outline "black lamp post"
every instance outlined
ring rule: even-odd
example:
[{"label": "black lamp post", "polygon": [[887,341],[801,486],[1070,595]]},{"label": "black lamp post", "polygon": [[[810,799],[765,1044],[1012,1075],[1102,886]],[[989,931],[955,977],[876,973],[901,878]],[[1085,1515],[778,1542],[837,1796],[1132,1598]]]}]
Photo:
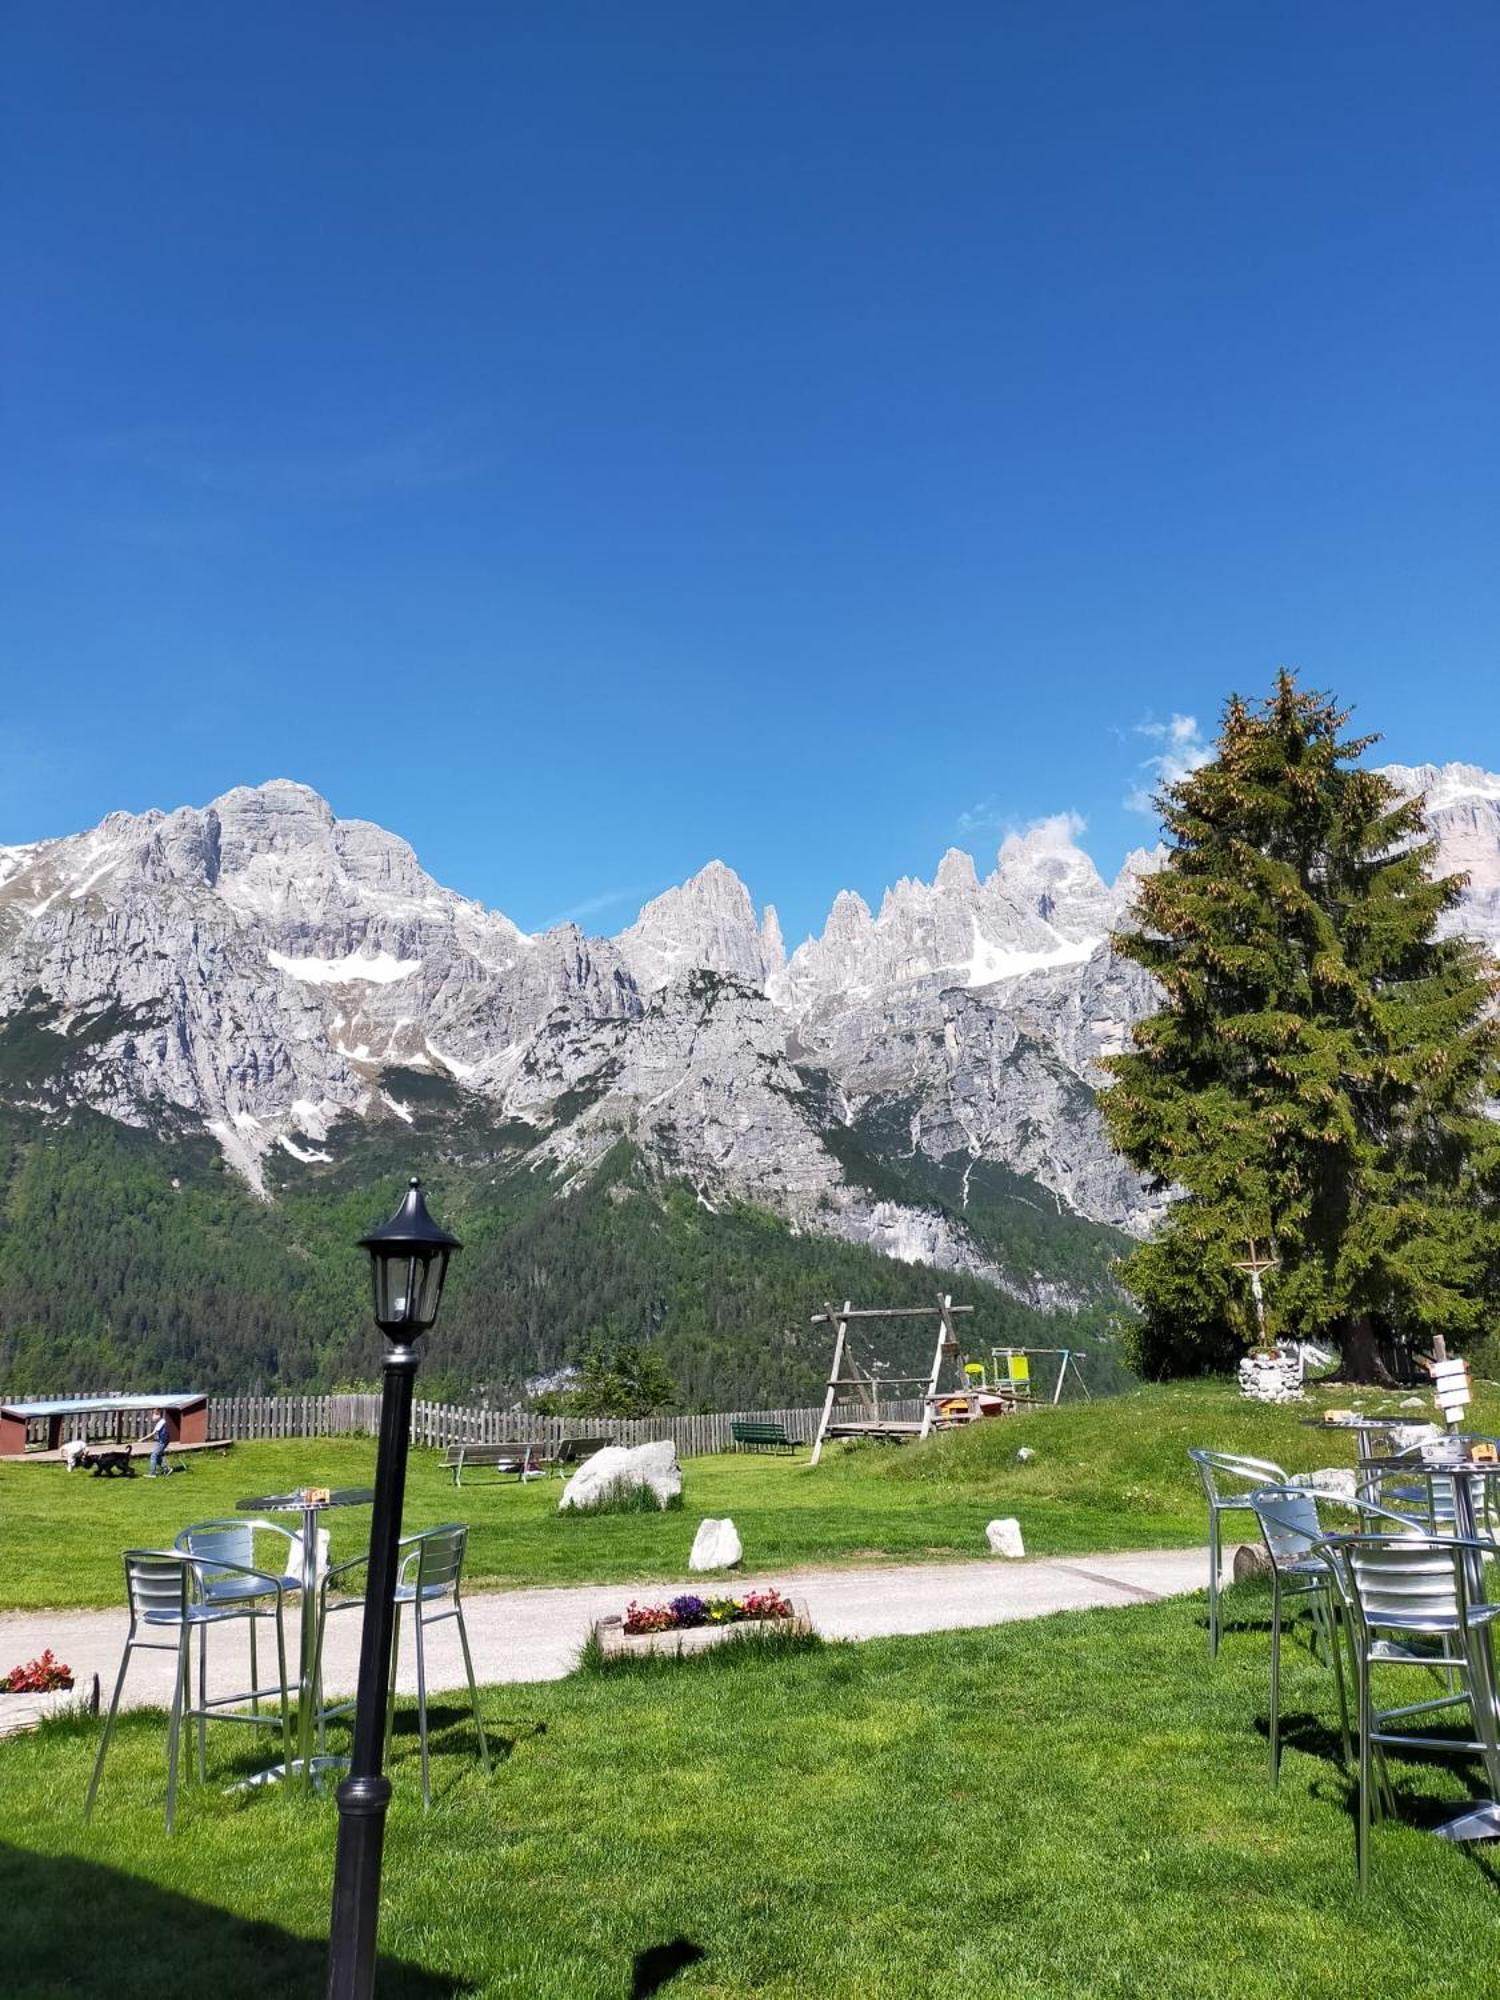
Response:
[{"label": "black lamp post", "polygon": [[435,1322],[450,1254],[462,1246],[432,1220],[415,1177],[400,1207],[386,1223],[359,1241],[370,1254],[375,1319],[386,1338],[379,1438],[350,1772],[337,1791],[339,1813],[327,1988],[328,2000],[365,2000],[373,1993],[382,1851],[390,1785],[381,1768],[388,1693],[399,1544],[418,1338]]}]

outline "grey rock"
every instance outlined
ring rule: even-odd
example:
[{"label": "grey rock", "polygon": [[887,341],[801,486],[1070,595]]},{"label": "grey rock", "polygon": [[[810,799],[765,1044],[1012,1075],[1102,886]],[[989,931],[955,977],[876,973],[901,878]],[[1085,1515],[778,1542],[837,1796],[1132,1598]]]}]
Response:
[{"label": "grey rock", "polygon": [[1244,1544],[1235,1549],[1232,1566],[1232,1575],[1235,1583],[1240,1583],[1256,1577],[1269,1575],[1272,1565],[1268,1551],[1261,1544]]},{"label": "grey rock", "polygon": [[674,1445],[669,1439],[633,1447],[607,1446],[594,1453],[569,1479],[559,1500],[559,1511],[569,1511],[589,1504],[615,1492],[635,1488],[649,1489],[662,1509],[682,1494],[682,1477]]},{"label": "grey rock", "polygon": [[1320,1468],[1291,1475],[1291,1484],[1351,1500],[1357,1497],[1356,1471],[1348,1467]]}]

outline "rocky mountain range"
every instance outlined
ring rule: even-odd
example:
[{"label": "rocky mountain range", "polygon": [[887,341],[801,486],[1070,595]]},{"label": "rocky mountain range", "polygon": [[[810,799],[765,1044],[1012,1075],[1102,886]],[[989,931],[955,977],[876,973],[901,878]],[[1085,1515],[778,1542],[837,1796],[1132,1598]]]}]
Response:
[{"label": "rocky mountain range", "polygon": [[[369,822],[342,820],[308,787],[280,780],[230,791],[206,807],[110,815],[87,833],[0,850],[0,1022],[26,1028],[28,1060],[7,1085],[28,1108],[63,1117],[80,1104],[163,1136],[209,1132],[235,1170],[262,1195],[333,1164],[352,1133],[382,1122],[396,1132],[437,1089],[465,1128],[495,1130],[565,1192],[627,1138],[655,1168],[690,1185],[705,1208],[748,1199],[792,1226],[995,1280],[1028,1303],[1068,1305],[1067,1289],[1044,1270],[1018,1267],[966,1224],[971,1175],[980,1164],[1019,1176],[1037,1204],[1131,1232],[1149,1226],[1152,1202],[1107,1145],[1093,1104],[1098,1063],[1153,1000],[1144,975],[1112,957],[1106,940],[1153,855],[1138,852],[1106,883],[1064,815],[1006,839],[988,875],[954,848],[930,881],[900,880],[873,912],[858,894],[840,893],[821,933],[786,953],[774,909],[757,912],[742,881],[719,860],[654,900],[615,938],[591,938],[569,923],[535,935],[433,881],[401,838]],[[1471,874],[1460,924],[1500,943],[1500,776],[1460,764],[1391,769],[1404,788],[1425,791],[1443,866]],[[937,1168],[950,1175],[952,1199],[922,1197]]]}]

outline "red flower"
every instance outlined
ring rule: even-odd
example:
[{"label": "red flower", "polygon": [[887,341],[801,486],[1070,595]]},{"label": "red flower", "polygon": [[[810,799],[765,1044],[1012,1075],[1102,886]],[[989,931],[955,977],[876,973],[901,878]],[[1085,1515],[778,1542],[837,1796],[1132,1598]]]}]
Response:
[{"label": "red flower", "polygon": [[71,1668],[57,1661],[49,1647],[38,1659],[11,1669],[0,1686],[5,1692],[45,1692],[74,1687],[74,1679]]}]

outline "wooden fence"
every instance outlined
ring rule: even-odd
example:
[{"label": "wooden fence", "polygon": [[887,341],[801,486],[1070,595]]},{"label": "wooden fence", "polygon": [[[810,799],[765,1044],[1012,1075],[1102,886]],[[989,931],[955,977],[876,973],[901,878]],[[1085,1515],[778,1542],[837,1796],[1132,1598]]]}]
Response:
[{"label": "wooden fence", "polygon": [[[811,1445],[820,1412],[816,1408],[779,1409],[634,1419],[552,1418],[418,1401],[413,1407],[412,1443],[437,1448],[458,1442],[493,1443],[529,1440],[553,1446],[564,1437],[586,1435],[628,1445],[671,1438],[682,1458],[730,1450],[735,1421],[780,1422],[789,1436]],[[373,1394],[213,1397],[209,1405],[210,1436],[249,1440],[374,1433],[378,1430],[380,1398]],[[923,1403],[909,1400],[886,1402],[883,1413],[900,1420],[920,1420]]]}]

